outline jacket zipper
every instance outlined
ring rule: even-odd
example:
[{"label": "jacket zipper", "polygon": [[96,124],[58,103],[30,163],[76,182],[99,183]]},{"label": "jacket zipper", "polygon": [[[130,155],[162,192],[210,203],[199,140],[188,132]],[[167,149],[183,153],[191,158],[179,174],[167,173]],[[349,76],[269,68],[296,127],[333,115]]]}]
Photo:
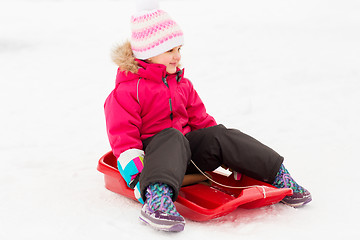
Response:
[{"label": "jacket zipper", "polygon": [[[173,115],[172,100],[170,96],[169,100],[170,114],[170,119],[173,120]],[[169,86],[166,78],[168,76],[166,76],[162,79],[164,83],[167,87],[169,90]]]},{"label": "jacket zipper", "polygon": [[173,113],[172,104],[172,100],[173,99],[169,98],[169,102],[170,110],[171,114],[170,112],[170,119],[173,120]]}]

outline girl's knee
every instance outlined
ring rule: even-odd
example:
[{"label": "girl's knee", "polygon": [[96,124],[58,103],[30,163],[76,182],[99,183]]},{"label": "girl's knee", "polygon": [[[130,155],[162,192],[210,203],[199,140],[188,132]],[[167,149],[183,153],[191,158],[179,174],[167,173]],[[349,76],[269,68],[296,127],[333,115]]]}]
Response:
[{"label": "girl's knee", "polygon": [[227,129],[224,125],[220,124],[212,127],[206,128],[204,129],[203,134],[204,134],[206,138],[218,138],[224,135],[224,134],[227,130]]},{"label": "girl's knee", "polygon": [[189,145],[188,141],[184,135],[178,130],[174,128],[167,128],[163,130],[158,134],[160,135],[162,140],[165,141],[171,142],[175,144],[176,143],[183,144],[186,146],[184,147],[189,147]]},{"label": "girl's knee", "polygon": [[174,135],[183,136],[183,134],[178,130],[174,128],[167,128],[163,130],[162,129],[161,133]]}]

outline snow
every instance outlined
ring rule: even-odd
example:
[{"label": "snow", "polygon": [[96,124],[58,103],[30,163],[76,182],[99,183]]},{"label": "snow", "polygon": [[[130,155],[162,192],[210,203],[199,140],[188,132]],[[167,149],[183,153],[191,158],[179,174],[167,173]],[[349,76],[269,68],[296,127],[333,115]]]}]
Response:
[{"label": "snow", "polygon": [[328,0],[263,0],[241,1],[232,0],[214,1],[201,0],[181,1],[177,0],[161,1],[161,6],[175,18],[185,32],[186,43],[183,49],[183,65],[186,69],[186,76],[191,79],[211,114],[222,124],[242,130],[273,148],[286,158],[285,164],[297,181],[311,191],[314,201],[302,209],[294,209],[280,204],[252,210],[239,209],[224,217],[201,223],[188,220],[184,232],[176,234],[155,231],[137,221],[141,205],[105,189],[102,174],[96,170],[98,158],[110,149],[106,134],[102,104],[114,85],[116,67],[109,58],[111,48],[129,36],[129,19],[135,8],[133,1],[108,0],[78,1],[23,0],[7,1],[0,0],[0,120],[1,136],[0,141],[1,163],[0,186],[0,239],[123,239],[127,237],[159,239],[214,239],[234,237],[243,239],[316,238],[358,238],[360,195],[358,189],[358,149],[360,145],[359,109],[360,95],[360,3],[355,0],[342,1]]}]

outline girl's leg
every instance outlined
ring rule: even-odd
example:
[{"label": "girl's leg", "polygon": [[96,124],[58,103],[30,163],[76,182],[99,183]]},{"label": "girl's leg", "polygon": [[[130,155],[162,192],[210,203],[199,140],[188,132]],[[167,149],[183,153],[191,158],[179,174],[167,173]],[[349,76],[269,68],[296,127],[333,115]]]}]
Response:
[{"label": "girl's leg", "polygon": [[164,130],[152,137],[143,141],[145,154],[144,161],[144,167],[141,173],[139,181],[140,181],[140,186],[142,197],[145,201],[146,197],[145,195],[147,187],[151,184],[159,182],[169,185],[173,191],[173,195],[172,199],[176,200],[184,177],[187,166],[191,156],[188,140],[184,137],[180,131],[172,128],[169,128]]},{"label": "girl's leg", "polygon": [[140,218],[142,221],[154,228],[160,230],[177,232],[184,230],[185,220],[177,211],[173,201],[175,201],[178,195],[190,157],[190,148],[187,139],[177,130],[168,128],[162,131],[151,138],[144,141],[145,158],[144,159],[144,167],[139,178],[142,197],[145,203],[142,208]]},{"label": "girl's leg", "polygon": [[[189,141],[192,154],[192,159],[197,165],[201,169],[205,171],[212,171],[223,164],[235,171],[265,182],[272,184],[278,171],[283,161],[283,157],[270,148],[261,143],[255,139],[235,129],[228,129],[222,125],[218,125],[213,127],[197,130],[189,133],[186,136]],[[187,171],[191,173],[197,172],[194,166],[190,164]]]},{"label": "girl's leg", "polygon": [[[273,150],[251,137],[235,129],[228,129],[221,125],[213,127],[197,130],[186,135],[189,141],[192,153],[192,159],[202,171],[213,171],[219,166],[223,164],[235,171],[268,183],[276,187],[281,188],[287,187],[293,189],[294,195],[285,197],[282,201],[286,204],[296,207],[306,204],[312,200],[311,194],[307,190],[296,183],[282,164],[283,158]],[[190,163],[187,173],[194,173],[198,170]]]}]

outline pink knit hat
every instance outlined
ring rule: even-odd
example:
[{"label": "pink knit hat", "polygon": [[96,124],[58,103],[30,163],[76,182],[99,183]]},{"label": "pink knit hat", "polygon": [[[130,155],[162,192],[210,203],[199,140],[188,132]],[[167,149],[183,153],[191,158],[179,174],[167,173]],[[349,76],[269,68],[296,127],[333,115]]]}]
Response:
[{"label": "pink knit hat", "polygon": [[159,55],[173,48],[184,44],[183,32],[175,21],[164,11],[159,9],[157,1],[142,1],[142,5],[138,7],[140,11],[131,17],[131,26],[132,34],[130,42],[135,58],[144,60]]}]

